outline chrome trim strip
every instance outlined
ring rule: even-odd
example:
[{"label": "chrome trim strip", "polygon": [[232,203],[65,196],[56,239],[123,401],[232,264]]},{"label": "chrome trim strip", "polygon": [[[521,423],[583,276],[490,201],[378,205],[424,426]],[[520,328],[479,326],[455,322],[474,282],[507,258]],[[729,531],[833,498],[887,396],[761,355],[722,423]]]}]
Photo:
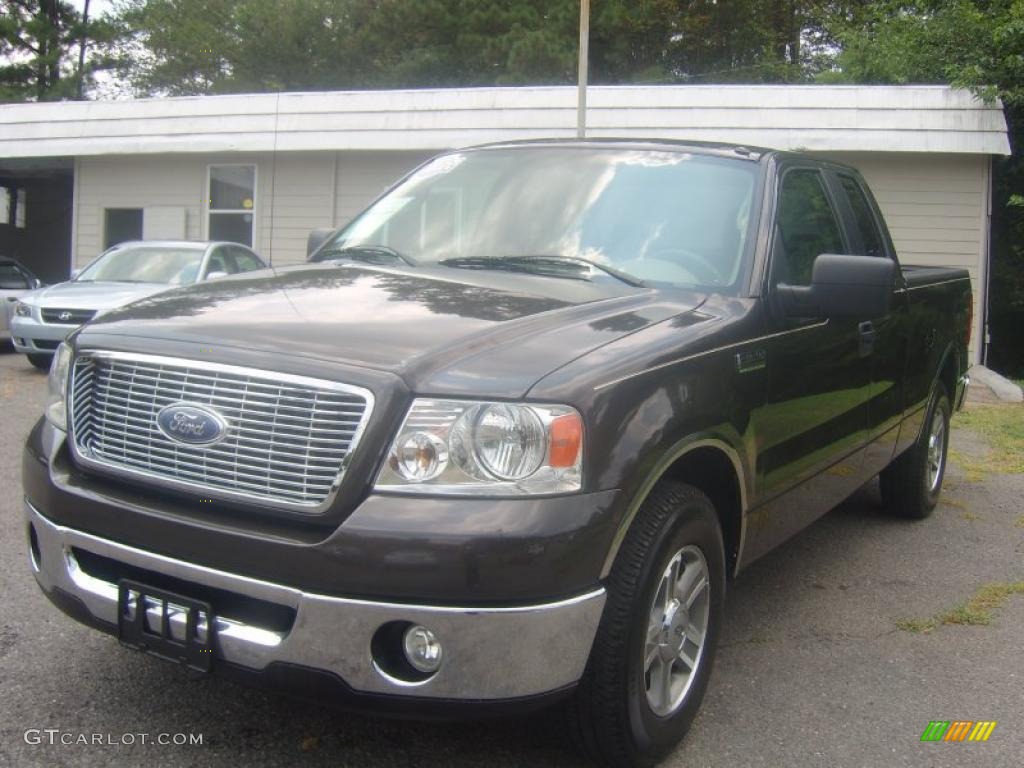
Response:
[{"label": "chrome trim strip", "polygon": [[719,352],[808,330],[825,326],[829,324],[829,319],[796,328],[743,340],[671,360],[618,378],[595,386],[593,390],[598,391],[630,379],[695,359],[701,358]]},{"label": "chrome trim strip", "polygon": [[734,575],[738,572],[743,560],[743,552],[747,536],[747,512],[748,504],[746,475],[739,454],[728,444],[717,438],[706,437],[694,439],[687,438],[665,453],[634,497],[616,532],[602,567],[600,578],[604,579],[608,576],[623,542],[639,510],[654,487],[672,464],[692,451],[704,447],[712,447],[722,451],[732,463],[737,476],[740,494],[740,533],[737,548]]},{"label": "chrome trim strip", "polygon": [[[75,548],[168,576],[293,608],[296,612],[294,624],[288,632],[275,632],[217,616],[217,657],[258,671],[277,661],[330,671],[358,691],[444,699],[494,700],[534,695],[571,685],[582,676],[607,596],[602,588],[555,602],[507,607],[428,606],[347,598],[317,594],[156,554],[50,522],[26,499],[24,503],[25,516],[36,532],[42,556],[37,581],[47,593],[57,588],[79,599],[94,617],[109,624],[117,624],[117,586],[83,573],[71,551]],[[389,679],[375,670],[369,644],[377,629],[389,621],[405,621],[430,627],[444,643],[445,662],[433,677],[416,686]]]},{"label": "chrome trim strip", "polygon": [[[280,509],[310,515],[323,514],[330,506],[336,497],[349,464],[360,443],[375,407],[374,394],[366,388],[329,380],[192,359],[91,349],[86,348],[75,352],[70,364],[67,403],[69,434],[68,442],[75,460],[83,466],[127,479],[142,479],[151,484],[167,488],[193,492],[199,491],[213,498],[248,502],[266,508]],[[281,501],[265,495],[233,490],[196,481],[177,480],[158,473],[85,456],[79,451],[73,428],[75,422],[74,403],[76,363],[83,358],[91,358],[157,365],[186,366],[206,371],[230,374],[264,380],[273,384],[287,384],[336,392],[362,397],[365,402],[365,409],[352,435],[349,447],[325,499],[319,503]]]},{"label": "chrome trim strip", "polygon": [[912,291],[926,289],[958,282],[970,282],[970,277],[966,278],[956,278],[933,283],[929,283],[922,285],[899,288],[894,291],[896,293],[904,293]]}]

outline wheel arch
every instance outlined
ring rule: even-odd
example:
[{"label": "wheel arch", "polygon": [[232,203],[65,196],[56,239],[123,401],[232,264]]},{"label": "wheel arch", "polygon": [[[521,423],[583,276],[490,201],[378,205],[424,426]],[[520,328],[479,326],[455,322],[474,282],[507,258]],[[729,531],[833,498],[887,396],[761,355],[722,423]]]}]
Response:
[{"label": "wheel arch", "polygon": [[667,479],[689,484],[705,493],[712,501],[721,526],[726,558],[727,573],[734,576],[742,560],[742,553],[746,537],[746,517],[750,488],[748,484],[749,474],[738,450],[721,437],[713,435],[694,435],[678,442],[663,455],[639,486],[631,501],[614,537],[603,566],[601,576],[606,577],[610,571],[623,542],[641,507],[657,484]]}]

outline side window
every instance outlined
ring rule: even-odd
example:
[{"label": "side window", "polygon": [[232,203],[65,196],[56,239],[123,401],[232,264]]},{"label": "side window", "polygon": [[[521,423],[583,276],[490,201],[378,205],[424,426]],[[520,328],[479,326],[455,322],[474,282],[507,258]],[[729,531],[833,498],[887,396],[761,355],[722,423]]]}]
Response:
[{"label": "side window", "polygon": [[885,258],[886,254],[881,235],[871,208],[863,191],[855,179],[849,176],[840,174],[838,177],[850,204],[862,244],[860,250],[862,255]]},{"label": "side window", "polygon": [[250,252],[241,248],[231,248],[232,252],[238,272],[246,272],[265,268],[258,258]]},{"label": "side window", "polygon": [[234,272],[229,263],[224,247],[217,247],[211,254],[208,262],[207,271],[207,276],[215,272],[230,274]]},{"label": "side window", "polygon": [[810,284],[813,262],[817,256],[824,253],[841,253],[845,251],[837,218],[828,197],[821,172],[811,169],[794,169],[784,175],[780,192],[773,255],[774,281],[795,285],[806,285]]}]

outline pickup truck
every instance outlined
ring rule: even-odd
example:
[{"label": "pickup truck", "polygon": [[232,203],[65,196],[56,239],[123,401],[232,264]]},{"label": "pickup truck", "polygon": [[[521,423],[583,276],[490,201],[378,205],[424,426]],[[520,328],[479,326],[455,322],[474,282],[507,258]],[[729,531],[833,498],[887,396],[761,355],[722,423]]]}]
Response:
[{"label": "pickup truck", "polygon": [[569,732],[600,764],[648,765],[666,755],[686,733],[709,683],[728,583],[748,565],[879,475],[882,496],[891,514],[915,520],[931,514],[943,483],[951,414],[965,398],[972,306],[969,277],[963,270],[901,266],[878,206],[857,170],[810,156],[738,146],[667,141],[549,141],[493,145],[445,153],[415,170],[317,248],[309,263],[172,290],[105,314],[77,331],[56,351],[46,412],[29,436],[22,466],[31,568],[43,592],[65,613],[133,647],[201,672],[213,672],[348,706],[420,717],[475,716],[559,705]]}]

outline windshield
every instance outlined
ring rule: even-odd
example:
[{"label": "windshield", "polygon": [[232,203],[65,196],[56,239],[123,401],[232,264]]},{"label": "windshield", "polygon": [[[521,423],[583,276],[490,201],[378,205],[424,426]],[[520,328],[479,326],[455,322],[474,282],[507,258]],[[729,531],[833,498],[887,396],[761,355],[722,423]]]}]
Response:
[{"label": "windshield", "polygon": [[518,271],[554,263],[547,256],[591,262],[594,267],[587,279],[615,279],[597,266],[636,281],[727,289],[738,284],[742,269],[758,166],[748,161],[675,151],[633,151],[607,147],[579,148],[532,147],[525,149],[498,149],[449,154],[432,160],[383,197],[328,242],[313,256],[316,261],[352,258],[381,260],[389,252],[409,264],[441,264],[455,268],[488,268],[484,259],[500,260],[505,268],[512,262]]},{"label": "windshield", "polygon": [[76,282],[95,282],[102,281],[180,285],[196,282],[205,251],[201,248],[183,248],[151,246],[114,249],[101,256],[76,277]]}]

